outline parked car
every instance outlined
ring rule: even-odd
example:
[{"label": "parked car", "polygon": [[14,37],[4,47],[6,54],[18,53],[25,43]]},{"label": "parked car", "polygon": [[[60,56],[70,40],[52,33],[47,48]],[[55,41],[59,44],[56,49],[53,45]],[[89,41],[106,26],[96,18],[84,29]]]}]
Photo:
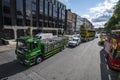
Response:
[{"label": "parked car", "polygon": [[98,34],[95,34],[95,38],[98,38]]},{"label": "parked car", "polygon": [[100,44],[103,45],[104,45],[104,43],[106,40],[106,34],[100,34]]},{"label": "parked car", "polygon": [[68,46],[74,47],[80,44],[80,38],[76,36],[75,36],[71,38],[68,43]]}]

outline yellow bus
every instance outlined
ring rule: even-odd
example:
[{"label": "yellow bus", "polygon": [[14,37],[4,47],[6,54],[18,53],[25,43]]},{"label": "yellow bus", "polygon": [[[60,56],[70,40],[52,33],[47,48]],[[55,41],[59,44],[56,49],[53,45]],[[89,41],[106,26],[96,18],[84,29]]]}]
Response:
[{"label": "yellow bus", "polygon": [[95,30],[81,30],[80,33],[81,37],[81,41],[86,41],[93,40],[95,37]]}]

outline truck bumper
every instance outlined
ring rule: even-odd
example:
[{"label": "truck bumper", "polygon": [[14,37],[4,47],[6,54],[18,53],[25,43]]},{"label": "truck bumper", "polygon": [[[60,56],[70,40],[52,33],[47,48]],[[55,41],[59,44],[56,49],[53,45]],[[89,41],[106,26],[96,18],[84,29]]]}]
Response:
[{"label": "truck bumper", "polygon": [[17,59],[20,63],[25,65],[30,66],[34,64],[36,63],[29,60],[21,60],[21,59],[17,57]]}]

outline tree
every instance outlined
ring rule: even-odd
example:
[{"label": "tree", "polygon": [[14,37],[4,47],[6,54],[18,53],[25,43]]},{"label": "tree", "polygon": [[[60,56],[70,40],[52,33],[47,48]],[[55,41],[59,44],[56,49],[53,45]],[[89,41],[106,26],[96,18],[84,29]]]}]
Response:
[{"label": "tree", "polygon": [[114,29],[120,29],[120,0],[119,0],[117,4],[114,9],[114,12],[112,16],[105,25],[105,29],[108,33],[109,32]]},{"label": "tree", "polygon": [[87,30],[85,28],[85,24],[83,24],[80,26],[80,30]]}]

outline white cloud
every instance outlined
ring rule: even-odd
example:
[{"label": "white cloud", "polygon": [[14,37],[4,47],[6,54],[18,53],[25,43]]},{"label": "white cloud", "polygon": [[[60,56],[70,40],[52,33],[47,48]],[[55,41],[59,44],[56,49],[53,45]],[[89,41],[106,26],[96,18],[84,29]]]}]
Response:
[{"label": "white cloud", "polygon": [[89,9],[91,13],[93,13],[97,12],[102,13],[107,10],[111,10],[114,6],[118,0],[106,0],[102,3],[100,3],[95,7]]},{"label": "white cloud", "polygon": [[92,21],[94,26],[97,27],[103,27],[105,23],[106,22],[107,22],[110,17],[111,17],[113,12],[113,7],[117,4],[115,3],[119,0],[106,0],[102,3],[100,3],[96,5],[96,6],[89,9],[89,13],[93,15],[92,16],[90,15],[86,15],[88,16],[82,15],[85,16],[87,18],[91,21]]},{"label": "white cloud", "polygon": [[91,19],[90,15],[84,14],[86,15],[81,16],[84,18],[84,17],[90,20]]}]

